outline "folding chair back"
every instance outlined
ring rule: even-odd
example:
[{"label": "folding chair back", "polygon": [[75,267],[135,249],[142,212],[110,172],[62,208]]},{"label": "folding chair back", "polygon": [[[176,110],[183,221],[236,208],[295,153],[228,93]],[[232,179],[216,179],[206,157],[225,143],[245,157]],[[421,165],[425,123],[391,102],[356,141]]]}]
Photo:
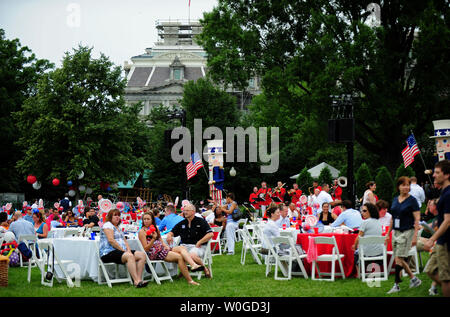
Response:
[{"label": "folding chair back", "polygon": [[[370,272],[369,276],[371,281],[379,280],[383,281],[388,279],[387,258],[387,251],[385,243],[385,236],[363,236],[359,238],[359,252],[360,266],[361,278],[364,283],[368,278],[366,275],[366,261],[374,261],[383,260],[383,271],[379,270],[374,272]],[[375,256],[367,256],[364,252],[364,246],[368,245],[381,245],[383,250],[381,255]]]},{"label": "folding chair back", "polygon": [[[165,261],[163,260],[150,260],[140,240],[138,238],[136,242],[137,242],[138,250],[144,252],[146,255],[146,262],[149,268],[151,275],[151,279],[149,280],[154,280],[159,286],[161,283],[161,281],[166,280],[173,282],[170,272]],[[162,266],[163,271],[163,275],[158,275],[156,271],[156,267],[158,264]]]},{"label": "folding chair back", "polygon": [[[41,271],[41,284],[43,285],[53,287],[53,280],[55,277],[59,283],[62,279],[58,277],[55,270],[57,265],[61,270],[67,283],[68,287],[74,287],[74,284],[72,280],[65,267],[66,264],[74,263],[73,261],[67,260],[60,260],[57,255],[53,244],[52,240],[48,239],[38,240],[38,248],[40,252],[43,265]],[[47,265],[48,271],[53,273],[53,277],[47,282],[46,277],[47,272],[45,269],[45,261],[44,254],[48,257]]]},{"label": "folding chair back", "polygon": [[[120,278],[119,275],[119,264],[118,264],[114,263],[105,263],[101,260],[100,253],[97,241],[96,244],[95,242],[98,265],[98,283],[99,285],[106,284],[111,288],[113,283],[121,283],[128,282],[133,285],[133,282],[128,270],[125,264],[120,264],[121,265],[125,266],[126,273],[126,277],[124,278]],[[115,278],[110,278],[109,274],[106,268],[108,267],[114,267],[115,271]],[[105,281],[102,281],[102,274],[104,275]]]},{"label": "folding chair back", "polygon": [[[341,260],[344,256],[339,253],[339,249],[337,245],[336,240],[334,236],[330,237],[319,236],[317,237],[311,237],[314,241],[316,245],[324,244],[333,245],[332,254],[323,254],[318,256],[316,260],[313,260],[312,265],[312,280],[317,280],[334,281],[336,276],[340,276],[345,280],[345,273],[343,267],[342,260]],[[317,262],[331,262],[331,273],[326,273],[320,272]],[[341,273],[335,273],[335,264],[336,260],[338,262],[340,269]],[[331,276],[331,279],[321,279],[321,275],[327,275]],[[315,273],[317,267],[319,278],[315,278]]]},{"label": "folding chair back", "polygon": [[[23,241],[29,249],[30,249],[32,253],[32,257],[28,259],[27,265],[28,269],[27,280],[30,284],[31,280],[31,268],[37,265],[41,268],[39,260],[36,255],[36,250],[37,236],[35,235],[20,235],[17,240],[19,245]],[[25,267],[23,260],[23,255],[19,254],[20,263],[20,267]]]},{"label": "folding chair back", "polygon": [[262,246],[259,244],[254,243],[253,239],[250,234],[248,230],[248,226],[246,225],[245,225],[241,233],[242,238],[243,242],[241,253],[241,264],[244,265],[247,251],[250,251],[255,261],[260,265],[262,264],[258,254]]}]

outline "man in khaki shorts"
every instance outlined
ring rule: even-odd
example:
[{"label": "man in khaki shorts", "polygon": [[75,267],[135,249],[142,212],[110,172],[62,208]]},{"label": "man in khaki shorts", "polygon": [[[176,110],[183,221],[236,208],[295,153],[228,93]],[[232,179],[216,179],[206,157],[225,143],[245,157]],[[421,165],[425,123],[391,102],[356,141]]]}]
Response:
[{"label": "man in khaki shorts", "polygon": [[431,271],[435,265],[434,262],[437,262],[437,273],[433,273],[436,271],[435,267],[430,276],[436,283],[441,285],[443,294],[446,297],[450,297],[450,233],[448,229],[450,222],[450,160],[444,160],[439,162],[435,165],[435,169],[433,175],[435,182],[442,186],[442,192],[437,205],[438,213],[438,222],[439,228],[425,244],[425,249],[431,249],[435,241],[434,252],[436,253],[435,260],[432,257],[431,268],[427,268],[427,272]]}]

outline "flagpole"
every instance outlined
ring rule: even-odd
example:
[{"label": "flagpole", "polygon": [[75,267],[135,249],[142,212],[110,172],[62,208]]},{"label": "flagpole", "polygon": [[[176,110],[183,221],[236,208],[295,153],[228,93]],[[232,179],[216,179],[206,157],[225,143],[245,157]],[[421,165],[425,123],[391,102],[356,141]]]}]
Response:
[{"label": "flagpole", "polygon": [[[426,172],[427,169],[421,152],[420,148],[419,147],[419,154],[424,166]],[[425,174],[428,176],[430,183],[430,184],[432,188],[434,187],[433,183],[429,174]],[[418,147],[417,139],[416,139],[412,130],[410,130],[413,137]]]}]

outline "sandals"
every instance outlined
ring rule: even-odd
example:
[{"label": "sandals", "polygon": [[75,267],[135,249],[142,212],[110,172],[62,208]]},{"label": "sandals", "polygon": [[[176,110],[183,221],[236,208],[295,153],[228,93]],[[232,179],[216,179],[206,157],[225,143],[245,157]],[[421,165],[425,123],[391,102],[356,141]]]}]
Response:
[{"label": "sandals", "polygon": [[148,281],[141,281],[136,285],[134,286],[137,288],[142,288],[147,286],[148,285]]},{"label": "sandals", "polygon": [[205,277],[211,279],[211,277],[212,279],[211,274],[208,268],[205,267],[204,271],[205,275]]},{"label": "sandals", "polygon": [[193,269],[191,269],[191,273],[192,272],[204,271],[205,269],[205,267],[203,266],[198,266],[197,268]]}]

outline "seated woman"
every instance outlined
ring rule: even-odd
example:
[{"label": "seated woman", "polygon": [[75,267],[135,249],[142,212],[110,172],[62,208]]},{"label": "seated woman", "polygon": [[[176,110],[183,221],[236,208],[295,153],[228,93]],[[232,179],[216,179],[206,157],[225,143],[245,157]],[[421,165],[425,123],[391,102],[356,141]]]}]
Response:
[{"label": "seated woman", "polygon": [[105,222],[100,233],[100,240],[99,251],[101,259],[104,263],[109,263],[126,264],[128,270],[133,280],[135,287],[139,288],[147,286],[148,282],[142,280],[142,276],[146,260],[144,252],[131,250],[127,242],[123,233],[119,228],[121,222],[120,211],[116,209],[111,209],[105,217]]},{"label": "seated woman", "polygon": [[47,224],[45,223],[43,214],[39,211],[36,211],[35,213],[34,211],[32,217],[34,222],[34,226],[38,239],[40,239],[47,238],[49,229],[48,228]]},{"label": "seated woman", "polygon": [[64,221],[68,227],[71,226],[78,226],[78,220],[73,211],[72,210],[68,210],[65,216]]},{"label": "seated woman", "polygon": [[[354,263],[357,264],[359,260],[359,252],[357,251],[358,245],[359,237],[368,236],[382,236],[382,226],[379,220],[379,214],[378,209],[375,204],[367,203],[362,206],[361,210],[363,219],[364,219],[362,223],[359,228],[359,234],[355,241],[354,245],[352,246],[352,250],[355,251],[355,259]],[[373,256],[373,257],[381,255],[383,252],[383,245],[364,245],[364,255],[367,256]]]},{"label": "seated woman", "polygon": [[[268,220],[265,226],[264,225],[263,234],[271,244],[271,238],[280,236],[280,229],[276,222],[280,217],[280,211],[278,207],[274,206],[266,210],[266,215],[268,218]],[[271,246],[267,245],[265,240],[263,240],[261,252],[263,254],[268,254],[268,251],[270,247]]]},{"label": "seated woman", "polygon": [[330,212],[330,207],[329,203],[326,202],[322,204],[322,211],[319,216],[319,221],[321,221],[323,225],[329,225],[334,222],[334,221],[337,217],[335,214]]},{"label": "seated woman", "polygon": [[[152,212],[145,212],[142,218],[142,227],[139,232],[138,237],[142,245],[150,260],[163,260],[167,262],[174,262],[178,264],[180,271],[189,284],[194,285],[200,285],[200,284],[192,280],[185,262],[182,253],[186,252],[185,256],[190,256],[185,249],[180,247],[175,247],[172,249],[165,244],[162,239],[158,228],[155,224],[155,218]],[[155,230],[149,237],[146,233],[152,225]],[[174,251],[175,248],[178,252]],[[199,265],[194,265],[194,267]]]}]

